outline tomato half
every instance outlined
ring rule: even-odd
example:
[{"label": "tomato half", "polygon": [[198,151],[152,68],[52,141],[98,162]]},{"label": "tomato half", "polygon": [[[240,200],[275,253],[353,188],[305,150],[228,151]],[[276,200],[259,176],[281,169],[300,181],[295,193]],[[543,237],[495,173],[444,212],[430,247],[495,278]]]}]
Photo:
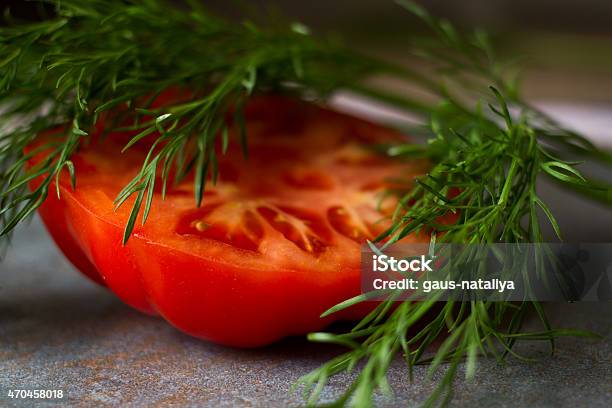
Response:
[{"label": "tomato half", "polygon": [[360,293],[360,244],[384,230],[389,224],[388,216],[397,202],[392,196],[381,200],[380,195],[386,188],[407,188],[415,176],[424,171],[424,162],[397,162],[377,154],[373,148],[377,144],[400,140],[402,135],[359,119],[301,102],[277,97],[261,97],[247,107],[248,160],[243,157],[235,128],[230,130],[230,145],[226,155],[218,154],[219,177],[216,185],[208,183],[202,206],[195,208],[193,181],[188,179],[170,189],[164,201],[157,187],[149,217],[144,226],[139,222],[126,246],[122,246],[122,236],[133,200],[129,201],[115,212],[113,202],[119,191],[137,174],[147,149],[137,146],[120,154],[126,137],[111,134],[103,140],[81,148],[72,158],[76,168],[77,189],[71,190],[68,174],[64,174],[60,182],[61,200],[50,194],[40,209],[41,216],[58,245],[75,266],[91,278],[106,285],[126,303],[143,312],[160,315],[182,331],[194,336],[227,345],[249,347],[264,345],[289,335],[297,335],[320,329],[335,319],[355,318],[364,313],[364,307],[323,319],[318,316],[328,308]]}]

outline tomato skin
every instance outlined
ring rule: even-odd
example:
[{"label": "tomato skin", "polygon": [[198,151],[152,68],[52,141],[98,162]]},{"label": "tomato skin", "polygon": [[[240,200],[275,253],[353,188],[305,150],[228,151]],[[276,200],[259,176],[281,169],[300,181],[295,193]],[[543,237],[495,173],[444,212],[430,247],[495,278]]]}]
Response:
[{"label": "tomato skin", "polygon": [[277,271],[262,278],[260,271],[206,263],[194,256],[178,252],[168,252],[167,248],[140,240],[135,245],[135,252],[147,256],[135,256],[139,261],[139,267],[148,271],[142,278],[150,299],[159,313],[173,325],[190,335],[226,345],[245,347],[255,347],[269,344],[281,338],[321,329],[331,322],[332,318],[322,319],[318,316],[328,307],[359,292],[359,276],[356,270],[338,272],[341,277],[335,277],[332,282],[315,281],[310,277],[291,271]]},{"label": "tomato skin", "polygon": [[94,217],[84,224],[84,228],[78,232],[81,241],[90,254],[91,259],[103,276],[105,284],[121,299],[127,304],[142,312],[152,315],[157,314],[147,297],[140,272],[135,264],[131,245],[122,246],[123,230]]},{"label": "tomato skin", "polygon": [[[271,168],[255,185],[247,184],[239,195],[218,185],[218,198],[227,192],[239,202],[246,195],[245,203],[260,202],[270,195],[281,204],[272,211],[258,203],[248,209],[249,213],[265,226],[260,233],[274,235],[276,240],[265,241],[266,249],[258,253],[232,246],[223,241],[210,245],[205,242],[224,237],[217,234],[200,238],[195,231],[183,235],[181,228],[192,228],[193,220],[184,225],[179,217],[194,211],[192,192],[162,201],[156,194],[147,225],[141,226],[139,221],[127,244],[122,246],[123,232],[134,196],[115,213],[112,199],[130,178],[130,171],[139,167],[142,157],[136,153],[113,160],[115,152],[103,150],[112,142],[106,141],[92,152],[78,152],[73,159],[77,175],[77,188],[72,190],[66,173],[62,175],[59,187],[62,199],[50,195],[38,210],[52,237],[70,261],[89,278],[108,287],[124,302],[142,312],[161,316],[180,330],[193,336],[225,345],[240,347],[256,347],[266,345],[285,337],[319,330],[336,320],[356,320],[371,310],[375,303],[363,303],[325,318],[319,316],[330,307],[360,293],[360,273],[359,244],[354,240],[362,233],[353,227],[366,225],[348,224],[337,227],[347,215],[336,207],[346,196],[356,201],[354,210],[372,217],[371,210],[363,210],[365,196],[368,206],[374,207],[371,178],[378,174],[376,168],[382,166],[381,174],[396,175],[397,165],[390,166],[344,146],[331,144],[330,137],[346,127],[351,131],[364,128],[367,134],[391,133],[380,127],[329,111],[319,110],[309,113],[308,122],[297,113],[301,111],[283,99],[276,99],[271,102],[247,107],[247,113],[263,116],[264,138],[254,139],[250,165],[259,170],[264,164]],[[301,132],[293,128],[299,122],[314,123],[316,132],[323,132],[313,144],[320,143],[325,146],[296,167],[292,159],[275,158],[286,147],[284,138],[272,150],[276,155],[269,157],[274,132]],[[281,216],[296,217],[299,227],[313,226],[308,233],[318,233],[320,240],[302,241],[297,229],[288,228]],[[326,221],[333,214],[334,218],[318,225],[311,217],[311,212],[329,203],[320,213]],[[286,183],[288,192],[278,191],[278,183]],[[330,251],[318,253],[319,245],[327,246]],[[327,174],[337,178],[336,184],[325,178]],[[275,171],[291,170],[280,177]],[[234,221],[231,210],[226,221]],[[220,218],[214,211],[206,216]],[[296,194],[302,198],[290,202]],[[52,181],[49,191],[56,191]],[[336,124],[328,130],[328,123]],[[268,263],[266,256],[275,260]]]},{"label": "tomato skin", "polygon": [[95,282],[104,286],[105,284],[97,269],[88,258],[75,238],[75,234],[72,230],[73,223],[68,219],[67,208],[63,202],[55,196],[50,195],[42,204],[38,211],[50,235],[68,260],[80,271]]},{"label": "tomato skin", "polygon": [[[320,318],[320,314],[332,306],[359,293],[359,268],[340,270],[332,277],[317,278],[288,270],[262,276],[259,270],[251,270],[207,262],[196,256],[151,242],[138,235],[133,236],[125,247],[121,245],[123,229],[104,221],[85,209],[78,201],[78,190],[72,191],[64,186],[60,186],[61,200],[50,196],[38,210],[51,235],[67,258],[83,273],[96,282],[109,287],[122,301],[143,313],[162,316],[170,323],[187,334],[223,345],[248,348],[266,345],[285,337],[319,330],[336,320],[355,320],[371,310],[373,304],[364,303],[326,318]],[[63,222],[58,222],[60,215],[64,215]]]},{"label": "tomato skin", "polygon": [[39,209],[39,213],[48,231],[62,252],[75,267],[95,282],[108,287],[127,304],[147,314],[156,314],[147,299],[129,247],[121,245],[123,230],[98,218],[82,207],[75,198],[76,193],[60,185],[61,201],[55,196],[49,196]]}]

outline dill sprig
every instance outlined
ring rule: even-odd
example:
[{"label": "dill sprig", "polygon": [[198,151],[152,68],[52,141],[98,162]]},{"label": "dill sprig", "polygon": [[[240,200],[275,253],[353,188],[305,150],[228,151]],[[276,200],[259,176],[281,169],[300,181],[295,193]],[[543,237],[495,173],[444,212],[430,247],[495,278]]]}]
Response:
[{"label": "dill sprig", "polygon": [[[157,137],[152,143],[151,154],[136,177],[116,198],[117,207],[136,194],[136,199],[125,232],[124,242],[128,239],[138,216],[145,222],[150,209],[155,177],[160,171],[165,192],[171,167],[175,165],[177,180],[192,170],[195,174],[195,202],[200,205],[208,175],[217,173],[214,144],[217,137],[228,137],[226,116],[232,108],[236,122],[243,122],[242,107],[249,96],[255,91],[308,92],[310,97],[321,97],[345,84],[357,83],[360,77],[380,69],[371,59],[357,55],[331,42],[312,38],[302,24],[290,24],[279,28],[263,29],[249,22],[232,24],[212,16],[195,1],[187,11],[175,8],[162,0],[139,1],[93,0],[84,5],[80,0],[57,1],[56,16],[46,21],[28,24],[11,22],[0,30],[0,103],[4,103],[3,122],[11,122],[25,114],[33,115],[46,109],[44,114],[3,135],[0,158],[5,167],[1,172],[2,192],[2,235],[11,231],[17,223],[32,213],[46,197],[51,183],[64,168],[72,169],[69,157],[83,141],[89,138],[91,130],[105,111],[128,108],[136,119],[134,125],[122,129],[135,131],[137,135],[126,145],[126,149],[143,139]],[[28,158],[22,150],[43,131],[61,123],[71,123],[70,135],[62,145],[54,148],[48,159],[33,172],[24,173],[24,164]],[[149,106],[158,94],[171,87],[187,89],[191,95],[188,100],[156,108]],[[30,194],[26,184],[35,175],[46,175],[41,185]],[[188,143],[196,141],[197,150],[191,156],[186,152]],[[246,138],[243,134],[240,141],[246,153]]]},{"label": "dill sprig", "polygon": [[[418,48],[418,54],[427,59],[446,82],[437,92],[441,102],[430,111],[428,129],[430,136],[425,150],[408,144],[390,147],[390,156],[408,157],[427,156],[435,163],[427,174],[417,179],[414,188],[401,199],[395,213],[393,226],[378,238],[389,245],[410,234],[436,231],[432,242],[484,243],[507,242],[543,242],[542,217],[549,222],[560,240],[561,231],[553,214],[537,191],[537,182],[543,174],[564,185],[586,191],[611,203],[610,186],[587,179],[575,168],[576,163],[558,158],[572,153],[606,161],[610,160],[609,154],[600,151],[582,136],[564,129],[520,98],[516,84],[505,78],[484,33],[477,31],[470,36],[461,35],[446,21],[437,19],[412,2],[398,2],[426,22],[436,34],[436,40]],[[540,303],[525,301],[521,303],[478,301],[465,302],[447,301],[440,308],[435,295],[421,302],[405,301],[395,308],[393,294],[347,333],[312,333],[309,340],[347,346],[351,350],[326,363],[300,380],[310,404],[316,404],[330,376],[358,369],[359,373],[349,388],[335,401],[340,405],[371,406],[373,394],[378,390],[390,394],[386,373],[395,356],[400,354],[407,363],[411,380],[413,367],[420,364],[429,364],[429,378],[447,362],[446,370],[432,393],[425,401],[424,406],[444,405],[451,398],[453,383],[461,363],[465,361],[465,374],[468,379],[475,375],[478,355],[493,356],[501,363],[508,355],[527,360],[512,349],[518,340],[548,341],[554,353],[555,338],[562,336],[593,336],[587,331],[552,328]],[[522,332],[523,321],[529,311],[535,312],[543,323],[542,331]],[[363,294],[333,307],[323,315],[328,315],[368,299],[370,294]],[[460,218],[453,224],[439,223],[440,217],[455,213]],[[432,354],[431,348],[442,339],[441,343]]]},{"label": "dill sprig", "polygon": [[[4,110],[0,149],[0,226],[4,237],[40,205],[63,170],[78,180],[69,157],[85,142],[104,111],[124,111],[136,121],[126,128],[118,118],[106,131],[122,127],[138,133],[125,147],[147,140],[152,146],[139,174],[117,195],[117,207],[135,197],[124,237],[125,243],[139,218],[144,223],[151,207],[156,175],[161,174],[162,192],[172,180],[194,172],[195,206],[201,203],[207,180],[216,174],[216,139],[222,138],[222,145],[240,142],[248,155],[248,135],[242,133],[237,141],[228,140],[227,117],[230,112],[239,125],[244,119],[241,108],[255,92],[289,92],[299,97],[324,98],[337,90],[349,90],[409,111],[422,120],[430,137],[427,146],[399,145],[389,147],[388,155],[410,160],[415,156],[427,156],[435,164],[399,202],[391,228],[378,238],[394,242],[409,234],[435,230],[437,242],[543,242],[541,223],[546,219],[561,238],[557,222],[536,188],[541,175],[607,202],[612,202],[609,185],[585,178],[567,158],[569,154],[610,162],[610,155],[597,149],[587,139],[562,127],[521,99],[516,83],[507,74],[507,67],[499,63],[485,33],[478,31],[466,36],[410,1],[397,2],[431,27],[436,39],[414,44],[413,55],[431,68],[424,72],[365,56],[332,41],[312,36],[301,24],[286,24],[265,29],[250,22],[234,24],[211,15],[195,0],[185,9],[176,9],[164,1],[64,0],[55,2],[55,16],[40,23],[10,22],[0,30],[0,103]],[[434,297],[422,302],[403,301],[397,306],[390,297],[347,333],[313,333],[310,340],[345,345],[349,350],[302,378],[309,404],[316,404],[330,376],[356,369],[360,372],[337,403],[369,407],[376,391],[391,392],[385,376],[391,362],[400,353],[406,361],[411,375],[413,365],[428,363],[432,374],[447,362],[447,371],[426,404],[431,405],[449,398],[460,362],[466,361],[466,377],[474,376],[478,355],[492,355],[502,362],[508,354],[521,358],[512,348],[517,340],[548,340],[552,346],[557,336],[588,336],[587,332],[551,328],[541,306],[535,302],[446,302],[439,308]],[[65,139],[39,147],[50,153],[46,160],[28,171],[25,165],[33,152],[23,152],[44,130],[68,123]],[[381,74],[420,88],[429,95],[419,98],[383,90],[366,82],[369,77]],[[151,103],[163,90],[174,87],[189,89],[189,97],[162,107],[153,107]],[[542,319],[542,331],[522,332],[522,322],[530,310]],[[365,294],[335,306],[326,315],[368,299]],[[457,223],[440,225],[436,220],[452,212],[458,215]],[[42,184],[29,192],[28,181],[43,176]],[[432,355],[429,348],[444,335],[443,343]]]}]

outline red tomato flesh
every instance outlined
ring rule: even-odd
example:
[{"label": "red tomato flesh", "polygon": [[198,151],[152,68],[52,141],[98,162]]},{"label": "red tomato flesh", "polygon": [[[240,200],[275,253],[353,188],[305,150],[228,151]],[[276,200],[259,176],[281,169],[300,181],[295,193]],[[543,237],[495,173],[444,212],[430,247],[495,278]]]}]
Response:
[{"label": "red tomato flesh", "polygon": [[51,235],[70,261],[87,276],[107,286],[127,304],[145,313],[160,315],[179,329],[193,336],[230,346],[251,347],[265,345],[289,335],[299,335],[320,329],[337,319],[353,319],[362,315],[367,306],[322,319],[319,315],[330,307],[360,293],[360,244],[384,230],[389,224],[388,215],[395,209],[396,200],[390,197],[380,201],[380,194],[399,179],[405,189],[425,168],[424,162],[397,162],[379,155],[371,148],[376,144],[402,140],[399,134],[356,118],[290,99],[269,97],[257,99],[246,108],[249,158],[243,158],[236,129],[230,129],[230,145],[226,155],[218,154],[219,176],[216,186],[208,182],[202,206],[195,207],[193,181],[188,179],[171,188],[163,201],[158,182],[149,218],[143,227],[139,219],[127,245],[122,246],[122,236],[134,198],[115,211],[113,201],[121,189],[137,174],[146,153],[146,147],[136,146],[121,154],[126,135],[111,134],[101,141],[82,147],[72,158],[76,168],[77,189],[71,190],[68,174],[63,174],[60,183],[61,200],[51,193],[39,211]]}]

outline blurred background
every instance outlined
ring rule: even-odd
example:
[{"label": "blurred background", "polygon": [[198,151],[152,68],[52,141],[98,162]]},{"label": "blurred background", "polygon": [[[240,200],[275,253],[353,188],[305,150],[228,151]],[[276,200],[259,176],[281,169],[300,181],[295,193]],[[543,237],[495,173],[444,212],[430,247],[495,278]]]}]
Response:
[{"label": "blurred background", "polygon": [[[419,0],[418,2],[436,15],[446,17],[458,25],[470,29],[476,27],[486,29],[491,35],[500,54],[508,58],[521,58],[522,80],[524,96],[537,99],[570,99],[576,102],[612,102],[612,1],[608,0]],[[398,60],[402,58],[413,35],[425,33],[424,27],[392,0],[313,0],[302,2],[293,0],[255,1],[202,0],[202,2],[216,12],[237,19],[258,15],[263,18],[280,14],[290,19],[302,22],[319,34],[337,34],[349,45]],[[45,14],[39,3],[25,0],[1,0],[2,8],[10,8],[13,15],[24,18],[36,19]],[[174,0],[177,6],[181,6],[181,0]],[[53,11],[48,7],[46,13]]]},{"label": "blurred background", "polygon": [[[465,29],[482,28],[490,33],[502,57],[521,59],[523,89],[525,96],[538,99],[558,98],[563,99],[612,102],[612,1],[606,0],[466,0],[458,1],[436,0],[417,0],[436,16],[445,17]],[[318,33],[338,33],[348,44],[399,60],[415,34],[425,35],[427,31],[418,21],[391,0],[313,0],[306,2],[287,0],[245,2],[246,7],[236,7],[238,2],[214,0],[205,3],[225,14],[238,17],[236,10],[250,9],[264,13],[279,13],[304,23]]]}]

